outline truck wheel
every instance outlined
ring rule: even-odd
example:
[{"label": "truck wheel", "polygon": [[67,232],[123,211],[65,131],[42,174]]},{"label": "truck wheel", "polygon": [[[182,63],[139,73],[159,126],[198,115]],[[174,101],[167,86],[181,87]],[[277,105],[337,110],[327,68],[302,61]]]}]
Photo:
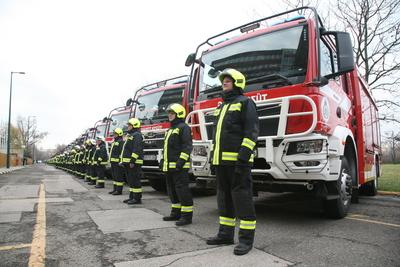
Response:
[{"label": "truck wheel", "polygon": [[352,194],[352,174],[356,173],[351,168],[347,157],[343,157],[341,165],[341,170],[339,178],[333,185],[338,193],[338,198],[324,201],[324,209],[327,216],[331,218],[338,219],[345,217],[347,214],[350,206]]},{"label": "truck wheel", "polygon": [[166,182],[165,179],[149,179],[149,184],[150,182],[151,187],[157,191],[163,192],[167,192]]},{"label": "truck wheel", "polygon": [[376,170],[376,172],[374,180],[368,182],[364,185],[363,190],[364,194],[368,196],[373,196],[377,195],[378,187],[378,181],[379,169],[379,165],[377,165]]}]

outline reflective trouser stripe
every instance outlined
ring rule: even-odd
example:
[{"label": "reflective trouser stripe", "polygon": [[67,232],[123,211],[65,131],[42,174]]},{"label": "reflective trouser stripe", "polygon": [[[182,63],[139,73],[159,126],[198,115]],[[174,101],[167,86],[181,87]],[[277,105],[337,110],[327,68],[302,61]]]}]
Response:
[{"label": "reflective trouser stripe", "polygon": [[91,177],[92,180],[97,180],[97,177]]},{"label": "reflective trouser stripe", "polygon": [[135,164],[142,165],[143,164],[143,160],[141,159],[137,159],[135,162]]},{"label": "reflective trouser stripe", "polygon": [[133,152],[131,155],[132,158],[136,159],[140,156],[139,155]]},{"label": "reflective trouser stripe", "polygon": [[110,161],[113,162],[119,162],[119,158],[111,158]]},{"label": "reflective trouser stripe", "polygon": [[220,146],[221,130],[223,121],[227,110],[229,106],[230,105],[225,105],[222,110],[217,124],[217,128],[215,138],[215,144],[213,158],[213,164],[215,165],[219,165],[219,158]]},{"label": "reflective trouser stripe", "polygon": [[114,182],[113,184],[117,186],[123,186],[124,184],[124,182]]},{"label": "reflective trouser stripe", "polygon": [[220,216],[219,218],[221,226],[222,225],[224,225],[234,227],[236,223],[236,219],[234,218],[232,218]]},{"label": "reflective trouser stripe", "polygon": [[104,180],[97,179],[97,183],[104,183],[106,181]]},{"label": "reflective trouser stripe", "polygon": [[130,163],[131,159],[132,158],[122,158],[122,162],[125,163]]},{"label": "reflective trouser stripe", "polygon": [[181,212],[193,212],[193,206],[181,206]]},{"label": "reflective trouser stripe", "polygon": [[109,163],[107,162],[101,162],[100,165],[107,165]]},{"label": "reflective trouser stripe", "polygon": [[179,203],[175,203],[177,204],[171,204],[171,207],[176,209],[180,208],[179,209],[181,208],[181,204]]},{"label": "reflective trouser stripe", "polygon": [[256,221],[251,221],[241,220],[240,223],[240,229],[253,230],[256,228]]},{"label": "reflective trouser stripe", "polygon": [[140,188],[130,188],[130,190],[128,191],[135,193],[142,193],[142,189]]}]

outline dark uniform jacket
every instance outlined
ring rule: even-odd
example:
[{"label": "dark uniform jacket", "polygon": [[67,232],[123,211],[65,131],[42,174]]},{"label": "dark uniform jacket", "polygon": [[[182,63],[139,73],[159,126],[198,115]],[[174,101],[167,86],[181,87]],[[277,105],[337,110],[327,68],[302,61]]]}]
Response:
[{"label": "dark uniform jacket", "polygon": [[129,131],[126,137],[126,139],[122,147],[121,158],[121,162],[125,164],[125,165],[131,163],[139,165],[143,165],[143,137],[139,129],[134,129],[130,131]]},{"label": "dark uniform jacket", "polygon": [[192,135],[191,128],[181,119],[177,118],[171,122],[171,126],[165,134],[164,143],[163,158],[161,166],[160,166],[164,172],[175,169],[190,169],[190,155],[192,151]]},{"label": "dark uniform jacket", "polygon": [[124,142],[122,137],[120,136],[116,136],[114,139],[114,141],[111,146],[110,153],[110,162],[113,163],[119,163],[120,161],[121,153]]},{"label": "dark uniform jacket", "polygon": [[106,165],[108,162],[108,155],[105,143],[101,143],[96,149],[94,153],[94,158],[93,156],[94,164],[101,165]]},{"label": "dark uniform jacket", "polygon": [[224,94],[224,102],[218,106],[214,113],[215,118],[214,127],[213,149],[212,156],[212,165],[235,165],[252,166],[254,159],[254,152],[259,132],[259,122],[255,103],[249,98],[240,93],[239,89],[235,88],[230,92]]}]

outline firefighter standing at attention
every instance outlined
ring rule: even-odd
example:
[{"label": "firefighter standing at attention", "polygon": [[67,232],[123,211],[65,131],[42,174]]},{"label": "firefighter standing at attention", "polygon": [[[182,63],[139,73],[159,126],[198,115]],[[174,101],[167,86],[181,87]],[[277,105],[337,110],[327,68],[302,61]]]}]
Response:
[{"label": "firefighter standing at attention", "polygon": [[109,192],[109,194],[116,195],[121,195],[122,193],[124,181],[124,173],[125,171],[123,167],[119,166],[121,152],[123,144],[123,130],[120,128],[115,128],[113,134],[114,132],[114,140],[111,146],[110,153],[111,172],[114,181],[113,184],[113,190]]},{"label": "firefighter standing at attention", "polygon": [[97,145],[97,148],[94,155],[94,160],[96,171],[96,178],[97,176],[96,184],[95,188],[104,188],[105,184],[105,176],[106,166],[108,162],[108,155],[104,137],[97,137],[96,141]]},{"label": "firefighter standing at attention", "polygon": [[253,200],[251,169],[254,159],[254,151],[258,136],[259,130],[259,126],[258,117],[255,104],[251,99],[243,95],[245,84],[245,76],[240,72],[234,69],[226,69],[218,75],[222,84],[223,94],[223,101],[214,112],[215,119],[212,158],[212,164],[216,167],[217,185],[218,193],[217,198],[219,213],[219,230],[216,236],[207,239],[207,244],[211,245],[226,244],[233,244],[236,218],[240,220],[239,238],[239,243],[234,249],[234,255],[242,255],[246,254],[251,250],[253,245],[256,225],[256,215]]},{"label": "firefighter standing at attention", "polygon": [[191,129],[184,121],[186,114],[185,108],[179,104],[172,104],[167,108],[168,118],[171,123],[171,127],[165,134],[164,142],[163,159],[161,160],[160,167],[166,174],[167,189],[169,197],[171,201],[171,212],[169,216],[162,217],[164,221],[172,221],[176,220],[176,226],[182,226],[192,223],[193,209],[193,200],[191,192],[189,188],[189,177],[188,173],[190,166],[190,156],[192,149],[192,136]]},{"label": "firefighter standing at attention", "polygon": [[122,146],[121,157],[121,164],[125,167],[127,179],[128,184],[130,188],[129,191],[130,191],[129,198],[123,201],[129,205],[137,204],[141,204],[142,192],[141,183],[141,179],[143,175],[141,168],[143,164],[143,137],[140,130],[141,125],[139,120],[135,118],[128,119],[128,127],[126,139]]}]

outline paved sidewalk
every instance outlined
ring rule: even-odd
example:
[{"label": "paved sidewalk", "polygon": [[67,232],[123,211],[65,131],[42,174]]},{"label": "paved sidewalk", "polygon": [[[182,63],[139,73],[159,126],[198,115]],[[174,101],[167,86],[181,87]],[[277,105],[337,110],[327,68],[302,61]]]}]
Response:
[{"label": "paved sidewalk", "polygon": [[3,174],[9,173],[16,170],[22,169],[26,167],[27,167],[32,165],[27,165],[23,166],[14,166],[9,168],[3,167],[5,168],[0,168],[0,175]]}]

